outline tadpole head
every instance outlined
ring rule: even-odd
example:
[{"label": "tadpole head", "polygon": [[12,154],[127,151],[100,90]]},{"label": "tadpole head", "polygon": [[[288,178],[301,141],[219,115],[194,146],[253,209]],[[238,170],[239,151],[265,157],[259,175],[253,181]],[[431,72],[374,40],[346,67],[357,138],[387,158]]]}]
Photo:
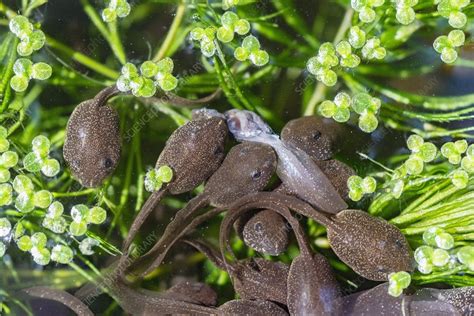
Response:
[{"label": "tadpole head", "polygon": [[245,244],[257,251],[268,255],[277,256],[286,251],[289,240],[289,229],[283,217],[277,213],[271,210],[262,210],[253,216],[244,226],[242,234]]},{"label": "tadpole head", "polygon": [[119,162],[121,150],[121,143],[118,114],[114,109],[107,105],[98,106],[93,98],[78,105],[72,114],[67,124],[66,137],[63,149],[63,155],[73,174],[81,184],[87,187],[96,187],[100,186],[104,179],[112,174]]},{"label": "tadpole head", "polygon": [[337,135],[340,128],[338,124],[326,119],[313,116],[307,116],[289,121],[284,127],[281,132],[281,138],[283,142],[304,151],[314,159],[317,160],[327,160],[333,157],[336,150]]},{"label": "tadpole head", "polygon": [[156,166],[159,167],[165,165],[170,166],[174,172],[174,181],[169,185],[169,189],[172,194],[179,194],[190,191],[210,177],[219,167],[225,155],[224,147],[228,132],[226,123],[223,119],[216,117],[209,117],[190,121],[173,132],[158,159]]},{"label": "tadpole head", "polygon": [[269,181],[276,169],[277,160],[274,151],[270,146],[259,143],[245,142],[234,146],[227,155],[219,169],[213,174],[206,185],[204,193],[209,196],[209,200],[213,206],[219,207],[228,206],[239,198],[251,193],[257,192],[263,190]]},{"label": "tadpole head", "polygon": [[255,113],[250,111],[233,109],[226,112],[225,115],[229,129],[233,136],[239,141],[251,141],[255,139],[255,137],[262,136],[271,135],[274,133],[271,129],[262,119],[262,118]]},{"label": "tadpole head", "polygon": [[401,271],[412,271],[413,267],[410,248],[406,239],[399,229],[381,218],[374,217],[360,210],[344,210],[337,214],[333,219],[335,227],[328,229],[328,237],[331,247],[339,258],[353,269],[358,274],[370,280],[379,281],[383,281],[387,280],[390,273]]}]

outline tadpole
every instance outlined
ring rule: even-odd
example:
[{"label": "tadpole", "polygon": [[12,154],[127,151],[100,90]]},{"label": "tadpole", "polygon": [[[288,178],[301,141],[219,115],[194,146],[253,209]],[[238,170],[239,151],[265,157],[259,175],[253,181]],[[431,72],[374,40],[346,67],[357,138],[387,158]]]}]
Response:
[{"label": "tadpole", "polygon": [[123,246],[124,252],[128,251],[129,247],[140,228],[163,196],[168,193],[175,194],[179,194],[190,191],[202,183],[207,179],[218,169],[225,155],[224,147],[227,136],[227,127],[224,120],[216,117],[210,118],[202,118],[190,121],[173,132],[167,142],[156,163],[157,168],[164,165],[168,165],[172,169],[174,174],[171,182],[160,190],[153,192],[147,200],[132,224],[127,237],[124,242]]},{"label": "tadpole", "polygon": [[284,316],[289,314],[285,310],[276,304],[272,302],[263,300],[254,300],[241,299],[229,301],[219,307],[219,315],[227,315],[225,316],[233,315],[231,316],[238,315],[266,316],[270,315],[275,316]]},{"label": "tadpole", "polygon": [[401,271],[412,271],[413,267],[408,242],[399,229],[380,218],[374,217],[365,212],[358,210],[345,210],[335,215],[329,217],[322,213],[317,211],[305,202],[294,197],[272,192],[261,192],[244,197],[237,202],[242,205],[253,202],[264,207],[266,202],[285,206],[302,215],[311,218],[327,228],[329,244],[338,257],[360,275],[368,279],[376,281],[385,281],[390,273]]},{"label": "tadpole", "polygon": [[273,147],[278,156],[278,160],[277,173],[284,186],[300,198],[325,212],[332,213],[336,213],[347,208],[347,204],[340,196],[329,179],[322,171],[307,153],[295,147],[285,144],[257,114],[253,112],[242,110],[231,110],[226,112],[226,116],[229,130],[238,141],[252,141],[267,144]]},{"label": "tadpole", "polygon": [[304,151],[314,159],[320,161],[332,159],[335,153],[337,153],[339,149],[337,145],[338,138],[340,137],[341,125],[331,120],[329,120],[315,116],[306,116],[288,121],[281,131],[281,138],[284,143],[290,144],[300,150]]},{"label": "tadpole", "polygon": [[[289,121],[283,128],[281,134],[281,139],[283,143],[290,147],[294,147],[307,153],[317,164],[333,185],[339,194],[344,200],[348,200],[348,196],[349,190],[347,184],[349,177],[355,174],[354,170],[342,162],[331,158],[338,147],[336,144],[339,135],[340,125],[331,120],[322,119],[314,116],[308,116]],[[241,218],[242,223],[238,223],[237,228],[248,246],[262,253],[270,255],[278,255],[285,251],[288,241],[288,233],[285,229],[286,224],[281,216],[273,212],[265,210],[247,218]],[[297,195],[288,189],[282,184],[275,191],[282,193],[293,195]]]},{"label": "tadpole", "polygon": [[[246,213],[258,208],[269,209],[276,212],[285,218],[291,226],[295,234],[300,250],[300,254],[293,260],[288,273],[288,277],[285,281],[287,285],[287,291],[286,302],[291,314],[299,315],[302,314],[329,314],[333,312],[333,301],[340,296],[339,286],[325,257],[319,254],[312,253],[302,228],[297,219],[293,217],[285,203],[278,202],[267,199],[251,198],[246,196],[232,205],[221,224],[220,239],[220,245],[222,253],[222,258],[227,259],[224,252],[226,249],[235,260],[235,256],[230,245],[230,234],[233,224],[238,218]],[[267,295],[270,293],[275,293],[272,295],[278,296],[279,292],[271,292],[280,288],[283,281],[278,277],[274,277],[269,285],[264,283],[269,280],[261,277],[263,276],[256,273],[256,280],[261,280],[257,284],[266,284],[264,286],[260,286],[261,290],[259,295]],[[265,193],[253,195],[254,196],[269,195]],[[268,193],[274,195],[279,193]],[[248,280],[244,280],[248,285]],[[268,298],[277,301],[276,299]]]},{"label": "tadpole", "polygon": [[113,173],[120,159],[121,145],[118,114],[112,107],[106,104],[107,100],[120,92],[115,85],[102,90],[93,99],[87,100],[81,103],[76,107],[71,115],[67,124],[65,141],[63,149],[64,158],[70,167],[73,174],[82,185],[88,187],[96,187],[100,185],[104,179]]},{"label": "tadpole", "polygon": [[424,315],[428,316],[439,315],[464,315],[469,310],[470,306],[474,300],[472,287],[468,288],[463,288],[443,290],[428,288],[423,288],[410,295],[403,294],[398,297],[391,296],[388,292],[388,283],[383,283],[371,289],[349,295],[337,300],[336,304],[339,306],[341,315],[352,315],[356,316],[369,315],[385,315],[389,316],[408,315]]},{"label": "tadpole", "polygon": [[268,255],[277,256],[284,252],[287,248],[289,240],[288,233],[288,229],[285,220],[277,213],[271,210],[263,210],[258,212],[247,221],[244,226],[242,232],[242,236],[245,244],[255,250]]},{"label": "tadpole", "polygon": [[268,183],[276,168],[276,157],[274,152],[271,147],[263,144],[246,142],[233,147],[227,155],[219,169],[211,176],[205,186],[203,193],[190,200],[184,208],[177,212],[172,221],[169,223],[160,239],[149,252],[140,258],[134,266],[138,267],[149,260],[155,260],[141,275],[146,275],[160,265],[167,252],[180,237],[179,232],[183,230],[189,224],[189,220],[196,211],[209,205],[223,209],[239,198],[248,194],[263,190]]}]

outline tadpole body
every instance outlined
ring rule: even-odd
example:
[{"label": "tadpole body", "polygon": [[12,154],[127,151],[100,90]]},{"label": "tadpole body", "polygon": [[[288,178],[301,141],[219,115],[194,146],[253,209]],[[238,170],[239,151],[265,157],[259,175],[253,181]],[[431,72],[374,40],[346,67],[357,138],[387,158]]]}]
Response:
[{"label": "tadpole body", "polygon": [[241,299],[229,301],[222,305],[218,309],[218,315],[232,316],[237,315],[267,316],[269,315],[276,316],[284,316],[289,314],[285,310],[278,305],[272,302],[263,300],[252,300]]},{"label": "tadpole body", "polygon": [[333,225],[327,227],[328,239],[331,247],[338,257],[352,268],[358,274],[368,279],[376,281],[382,281],[387,280],[389,274],[393,272],[413,270],[410,248],[406,239],[399,229],[380,218],[374,217],[365,212],[358,210],[344,210],[332,218]]},{"label": "tadpole body", "polygon": [[471,290],[471,294],[465,297],[461,294],[462,299],[455,302],[451,300],[452,296],[456,296],[465,288],[443,290],[428,288],[419,289],[413,294],[409,295],[403,294],[398,297],[394,297],[388,294],[388,283],[383,283],[371,289],[349,295],[338,300],[337,304],[340,309],[340,315],[352,315],[356,316],[375,315],[385,315],[389,316],[408,315],[426,316],[465,315],[469,309],[474,300],[472,293],[472,288],[466,288],[465,294]]},{"label": "tadpole body", "polygon": [[250,195],[238,200],[239,205],[252,202],[265,207],[266,203],[272,203],[285,206],[304,216],[311,218],[327,228],[329,244],[339,258],[353,269],[357,273],[365,278],[375,281],[385,281],[391,272],[408,271],[413,271],[413,261],[410,254],[410,248],[406,239],[399,229],[383,219],[372,216],[365,212],[358,210],[345,210],[335,215],[329,217],[322,213],[317,211],[305,202],[294,197],[273,192],[262,192]]},{"label": "tadpole body", "polygon": [[[314,255],[311,250],[307,241],[306,237],[298,220],[293,217],[284,201],[269,199],[266,197],[275,195],[284,196],[277,193],[257,193],[259,194],[248,195],[233,204],[221,224],[220,237],[220,245],[223,259],[227,261],[224,251],[226,250],[231,254],[230,258],[236,258],[230,245],[230,234],[233,223],[241,216],[256,209],[269,209],[277,213],[285,218],[291,226],[295,234],[300,249],[300,253],[293,261],[290,267],[286,281],[287,293],[286,302],[291,314],[313,314],[317,315],[324,314],[329,314],[333,312],[333,303],[340,295],[339,286],[325,258],[321,255]],[[275,277],[271,283],[265,287],[265,292],[271,292],[268,287],[278,288],[282,282],[279,277]],[[274,298],[270,300],[278,301]]]},{"label": "tadpole body", "polygon": [[85,187],[96,187],[100,186],[104,179],[112,174],[119,162],[121,151],[121,143],[119,123],[119,118],[116,110],[106,104],[107,100],[120,92],[113,86],[103,90],[92,99],[84,101],[76,107],[71,115],[67,124],[65,141],[63,149],[64,159],[68,164],[75,178]]},{"label": "tadpole body", "polygon": [[190,191],[202,183],[212,175],[219,167],[225,155],[224,148],[228,132],[226,124],[224,120],[216,117],[202,118],[190,121],[173,132],[167,142],[156,163],[157,168],[164,165],[170,166],[173,171],[173,179],[166,187],[152,193],[133,222],[123,246],[124,251],[128,250],[139,229],[145,221],[147,217],[166,193],[179,194]]},{"label": "tadpole body", "polygon": [[186,228],[192,215],[198,210],[208,205],[220,208],[224,208],[232,203],[240,197],[263,190],[268,183],[276,168],[276,157],[272,148],[266,145],[257,143],[246,142],[235,146],[229,152],[219,168],[209,179],[205,186],[203,193],[190,200],[184,208],[177,212],[173,220],[169,223],[160,239],[149,252],[139,259],[137,266],[142,262],[150,260],[155,260],[148,267],[142,275],[146,275],[160,265],[170,247],[180,238],[180,231]]},{"label": "tadpole body", "polygon": [[336,122],[315,116],[305,116],[300,118],[294,119],[286,123],[281,132],[281,139],[286,144],[290,144],[300,150],[304,151],[314,159],[320,161],[328,160],[333,158],[334,154],[338,152],[337,142],[341,128],[341,124],[336,123]]},{"label": "tadpole body", "polygon": [[[347,182],[350,176],[355,175],[354,170],[342,162],[332,159],[335,152],[337,152],[338,147],[336,143],[341,129],[340,124],[336,123],[332,120],[325,119],[314,116],[307,116],[289,121],[283,128],[281,134],[281,140],[285,145],[296,148],[305,152],[311,157],[327,177],[342,198],[347,201],[349,192]],[[262,253],[270,255],[278,255],[285,251],[288,240],[288,232],[284,228],[286,224],[281,216],[271,211],[262,211],[249,218],[241,218],[237,228],[239,233],[244,232],[243,237],[245,243],[252,248]],[[282,184],[275,191],[286,194],[297,195]]]},{"label": "tadpole body", "polygon": [[347,205],[338,193],[331,182],[307,153],[295,147],[289,146],[284,143],[258,115],[252,112],[243,110],[231,110],[226,112],[226,116],[229,130],[238,141],[252,141],[267,144],[273,147],[278,156],[277,174],[284,185],[292,192],[302,199],[325,212],[332,213],[336,213],[347,208]]},{"label": "tadpole body", "polygon": [[246,245],[259,252],[270,255],[276,256],[284,252],[287,248],[289,240],[288,231],[289,230],[284,219],[277,213],[271,210],[262,210],[250,218],[244,226],[242,232],[243,239]]},{"label": "tadpole body", "polygon": [[281,141],[288,146],[296,148],[307,153],[315,162],[327,177],[344,200],[348,200],[348,192],[347,181],[349,177],[355,174],[354,170],[344,163],[337,160],[333,159],[334,154],[339,150],[341,145],[337,143],[342,142],[339,135],[342,129],[341,125],[333,121],[313,116],[307,116],[289,121],[283,128],[281,132]]},{"label": "tadpole body", "polygon": [[231,262],[225,261],[221,254],[214,249],[206,242],[202,240],[195,240],[185,239],[184,242],[194,247],[203,254],[217,267],[228,272],[232,280],[235,292],[243,299],[262,300],[268,300],[280,303],[286,306],[287,294],[287,282],[289,266],[281,262],[275,262],[259,258],[252,258]]}]

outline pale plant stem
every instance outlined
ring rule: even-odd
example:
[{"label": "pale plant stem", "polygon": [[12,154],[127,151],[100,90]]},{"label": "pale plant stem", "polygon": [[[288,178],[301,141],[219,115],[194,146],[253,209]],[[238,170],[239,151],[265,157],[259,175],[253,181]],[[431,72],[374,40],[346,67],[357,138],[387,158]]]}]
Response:
[{"label": "pale plant stem", "polygon": [[[313,115],[315,111],[317,104],[320,103],[325,96],[327,88],[328,87],[321,82],[318,82],[304,113],[304,117],[305,116]],[[354,11],[350,6],[346,11],[342,21],[339,27],[333,42],[334,45],[341,41],[344,35],[351,25],[351,21]]]},{"label": "pale plant stem", "polygon": [[183,19],[186,9],[186,4],[180,3],[177,8],[175,17],[172,23],[165,39],[153,59],[155,62],[160,60],[167,56],[168,51],[172,44],[176,34]]}]

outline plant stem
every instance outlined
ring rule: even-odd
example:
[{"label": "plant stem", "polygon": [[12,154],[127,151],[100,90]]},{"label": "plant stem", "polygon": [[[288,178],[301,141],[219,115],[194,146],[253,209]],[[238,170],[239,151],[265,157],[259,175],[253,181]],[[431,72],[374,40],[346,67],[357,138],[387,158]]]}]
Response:
[{"label": "plant stem", "polygon": [[88,0],[81,0],[84,10],[101,34],[107,41],[114,54],[121,63],[124,64],[126,63],[126,57],[124,52],[123,47],[119,39],[117,31],[116,26],[112,25],[115,23],[109,23],[109,29],[108,29],[95,9],[89,2]]},{"label": "plant stem", "polygon": [[111,47],[114,51],[114,53],[117,57],[123,66],[126,62],[126,56],[120,37],[118,30],[117,23],[113,22],[108,24],[109,26]]},{"label": "plant stem", "polygon": [[[327,88],[328,87],[321,82],[318,82],[304,113],[304,117],[305,116],[313,115],[315,111],[317,104],[322,101],[325,95]],[[333,42],[333,44],[337,44],[343,37],[348,28],[351,26],[351,22],[352,16],[354,12],[350,6],[346,11],[342,21],[339,27]]]},{"label": "plant stem", "polygon": [[97,193],[97,189],[86,189],[86,190],[74,192],[64,192],[66,193],[58,192],[54,192],[52,193],[54,197],[58,198],[59,197],[75,197],[87,195],[95,193]]},{"label": "plant stem", "polygon": [[90,69],[111,79],[116,80],[120,74],[114,70],[95,60],[85,55],[74,50],[54,39],[48,36],[46,41],[47,45],[62,52],[67,55],[72,59],[76,61]]},{"label": "plant stem", "polygon": [[176,34],[182,21],[186,11],[186,7],[184,3],[180,3],[177,8],[175,16],[166,37],[155,56],[153,57],[153,61],[157,62],[164,58],[168,53],[168,51],[172,44]]}]

